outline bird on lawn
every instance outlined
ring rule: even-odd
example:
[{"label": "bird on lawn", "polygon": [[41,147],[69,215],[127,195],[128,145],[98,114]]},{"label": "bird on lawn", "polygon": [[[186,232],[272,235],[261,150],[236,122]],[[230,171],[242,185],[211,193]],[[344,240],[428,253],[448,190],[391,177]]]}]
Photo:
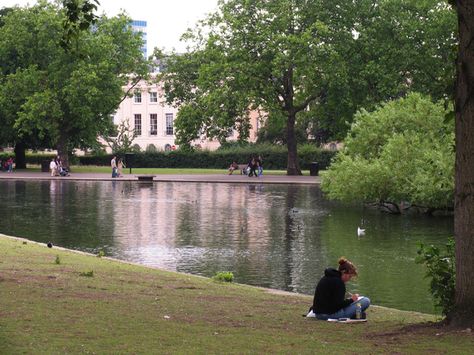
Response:
[{"label": "bird on lawn", "polygon": [[357,229],[357,233],[358,237],[366,235],[365,234],[365,229],[361,229],[359,226]]},{"label": "bird on lawn", "polygon": [[53,246],[54,245],[50,242],[48,242],[47,245],[48,248],[52,248]]}]

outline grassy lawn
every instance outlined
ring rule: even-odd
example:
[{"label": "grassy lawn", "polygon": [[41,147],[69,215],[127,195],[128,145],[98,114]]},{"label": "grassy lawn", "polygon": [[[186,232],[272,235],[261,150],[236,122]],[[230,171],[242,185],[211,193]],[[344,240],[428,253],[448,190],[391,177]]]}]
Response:
[{"label": "grassy lawn", "polygon": [[0,354],[149,354],[156,353],[179,354],[251,354],[255,353],[286,354],[405,354],[409,353],[452,354],[469,354],[474,346],[474,336],[467,332],[443,329],[427,322],[435,321],[435,316],[378,307],[369,307],[367,324],[338,324],[302,318],[311,302],[311,296],[281,294],[250,286],[218,283],[209,279],[147,268],[44,246],[0,236]]},{"label": "grassy lawn", "polygon": [[[202,174],[226,174],[228,173],[227,169],[213,169],[181,168],[132,168],[132,174]],[[71,169],[74,173],[111,173],[111,168],[106,166],[72,166]],[[286,175],[286,170],[264,170],[264,175]],[[27,171],[40,171],[40,166],[29,165]],[[309,176],[309,170],[302,170],[303,175]],[[122,170],[124,174],[129,174],[129,169],[127,168]],[[234,175],[239,173],[234,171]]]}]

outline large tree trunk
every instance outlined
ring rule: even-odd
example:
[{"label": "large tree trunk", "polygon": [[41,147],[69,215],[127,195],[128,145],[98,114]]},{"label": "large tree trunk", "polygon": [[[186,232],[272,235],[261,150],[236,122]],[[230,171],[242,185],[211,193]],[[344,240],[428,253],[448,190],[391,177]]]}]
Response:
[{"label": "large tree trunk", "polygon": [[474,326],[474,143],[474,13],[474,1],[456,1],[459,23],[459,50],[457,62],[457,76],[455,109],[456,107],[456,122],[455,126],[456,136],[455,200],[455,212],[454,225],[456,245],[456,270],[455,309],[448,317],[454,326],[470,327]]},{"label": "large tree trunk", "polygon": [[297,142],[296,138],[295,129],[296,113],[289,113],[287,123],[287,142],[288,156],[287,171],[287,175],[302,175],[299,164],[297,152]]},{"label": "large tree trunk", "polygon": [[26,169],[26,146],[23,142],[19,142],[17,143],[16,143],[14,148],[15,156],[15,165],[16,169]]},{"label": "large tree trunk", "polygon": [[57,150],[63,166],[68,168],[69,170],[69,158],[68,151],[67,146],[68,148],[67,142],[67,138],[62,134],[59,139],[57,145]]}]

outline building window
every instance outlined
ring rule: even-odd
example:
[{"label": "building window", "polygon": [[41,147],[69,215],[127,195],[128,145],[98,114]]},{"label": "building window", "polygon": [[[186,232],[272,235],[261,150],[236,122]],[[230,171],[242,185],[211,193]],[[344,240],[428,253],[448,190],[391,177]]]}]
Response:
[{"label": "building window", "polygon": [[142,101],[142,99],[141,92],[135,92],[134,95],[134,103],[141,103]]},{"label": "building window", "polygon": [[142,125],[141,114],[135,114],[134,117],[134,123],[135,131],[136,135],[141,135],[142,133]]},{"label": "building window", "polygon": [[150,103],[156,103],[158,102],[157,93],[158,92],[151,92],[149,93],[150,95]]},{"label": "building window", "polygon": [[150,135],[157,135],[157,114],[150,114]]},{"label": "building window", "polygon": [[165,115],[166,119],[166,129],[165,134],[168,135],[173,135],[173,115],[172,113],[168,113]]}]

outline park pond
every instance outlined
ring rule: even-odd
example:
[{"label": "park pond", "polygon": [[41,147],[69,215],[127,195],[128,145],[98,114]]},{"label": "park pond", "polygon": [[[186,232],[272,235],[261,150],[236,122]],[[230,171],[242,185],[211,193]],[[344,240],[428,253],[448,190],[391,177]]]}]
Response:
[{"label": "park pond", "polygon": [[[24,238],[97,254],[102,249],[107,256],[164,269],[210,277],[220,271],[232,271],[236,282],[313,295],[315,285],[327,266],[336,266],[338,257],[344,255],[358,266],[360,276],[348,285],[348,290],[369,296],[374,304],[401,309],[433,313],[434,309],[424,268],[414,262],[419,242],[441,246],[453,233],[453,217],[401,216],[384,214],[376,210],[355,206],[350,207],[325,200],[318,186],[165,182],[143,183],[124,181],[0,181],[1,214],[0,233]],[[360,226],[366,229],[366,234],[358,238],[356,229]]]}]

